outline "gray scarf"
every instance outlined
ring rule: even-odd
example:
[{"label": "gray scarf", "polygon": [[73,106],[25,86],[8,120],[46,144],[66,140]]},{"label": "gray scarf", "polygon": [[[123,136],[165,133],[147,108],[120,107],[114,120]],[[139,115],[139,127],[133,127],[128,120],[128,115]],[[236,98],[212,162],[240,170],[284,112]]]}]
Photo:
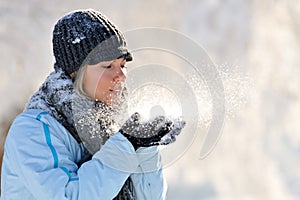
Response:
[{"label": "gray scarf", "polygon": [[[66,128],[76,140],[80,144],[82,141],[86,149],[85,151],[85,155],[82,160],[78,165],[90,159],[93,154],[99,150],[111,134],[115,133],[119,125],[116,121],[117,111],[101,102],[96,102],[86,97],[77,94],[74,90],[72,80],[63,71],[58,69],[50,74],[37,92],[35,92],[27,104],[26,109],[40,109],[46,111]],[[131,180],[132,179],[128,178],[118,195],[113,200],[134,200],[134,192]]]}]

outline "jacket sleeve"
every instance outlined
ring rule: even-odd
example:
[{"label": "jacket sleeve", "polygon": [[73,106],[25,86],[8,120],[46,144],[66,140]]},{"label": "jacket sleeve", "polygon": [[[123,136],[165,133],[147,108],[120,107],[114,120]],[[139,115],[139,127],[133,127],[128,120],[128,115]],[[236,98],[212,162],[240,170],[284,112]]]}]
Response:
[{"label": "jacket sleeve", "polygon": [[11,157],[15,160],[13,168],[18,172],[18,177],[24,184],[27,190],[33,195],[35,199],[49,199],[56,200],[70,199],[74,200],[81,199],[92,199],[110,200],[117,195],[122,186],[131,173],[136,170],[138,164],[134,149],[128,140],[121,134],[117,133],[111,137],[93,157],[90,161],[88,161],[78,168],[74,160],[74,153],[69,145],[66,145],[67,141],[65,141],[52,134],[47,124],[40,121],[40,123],[27,121],[17,127],[13,127],[6,142],[6,147]]},{"label": "jacket sleeve", "polygon": [[157,146],[147,147],[148,148],[141,147],[136,151],[139,162],[138,168],[137,168],[136,172],[131,175],[131,177],[134,186],[137,199],[158,200],[162,200],[166,199],[167,188],[167,184],[162,172],[161,159]]}]

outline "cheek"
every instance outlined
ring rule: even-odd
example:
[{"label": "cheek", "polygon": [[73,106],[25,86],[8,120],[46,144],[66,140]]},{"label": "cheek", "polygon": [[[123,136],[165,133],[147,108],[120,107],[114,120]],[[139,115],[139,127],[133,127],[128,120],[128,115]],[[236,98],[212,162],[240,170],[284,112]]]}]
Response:
[{"label": "cheek", "polygon": [[87,70],[84,78],[84,86],[83,84],[85,92],[91,97],[93,98],[95,97],[95,93],[98,87],[99,82],[101,77],[98,73],[91,71]]},{"label": "cheek", "polygon": [[98,78],[98,82],[96,84],[97,89],[95,90],[96,92],[95,97],[98,99],[102,99],[109,95],[110,91],[108,90],[112,89],[113,82],[110,76],[109,75],[104,73],[101,77],[102,78]]},{"label": "cheek", "polygon": [[92,68],[93,69],[87,69],[84,80],[84,89],[87,94],[92,98],[102,100],[109,98],[110,92],[109,90],[112,89],[113,83],[113,79],[111,73],[108,72],[110,71],[102,71],[96,70]]},{"label": "cheek", "polygon": [[106,76],[104,75],[100,78],[98,78],[98,82],[96,83],[97,91],[101,92],[105,92],[111,88],[112,82],[110,78],[108,77],[110,76]]}]

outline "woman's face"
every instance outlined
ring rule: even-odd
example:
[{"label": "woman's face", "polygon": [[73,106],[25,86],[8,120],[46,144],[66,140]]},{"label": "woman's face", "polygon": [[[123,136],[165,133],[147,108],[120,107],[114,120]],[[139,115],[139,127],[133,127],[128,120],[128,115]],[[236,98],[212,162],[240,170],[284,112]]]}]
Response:
[{"label": "woman's face", "polygon": [[83,88],[86,93],[92,98],[97,101],[101,101],[110,106],[114,105],[120,98],[124,85],[126,77],[126,66],[125,68],[126,61],[123,57],[112,61],[106,61],[93,65],[87,65],[85,69],[86,70],[84,75]]}]

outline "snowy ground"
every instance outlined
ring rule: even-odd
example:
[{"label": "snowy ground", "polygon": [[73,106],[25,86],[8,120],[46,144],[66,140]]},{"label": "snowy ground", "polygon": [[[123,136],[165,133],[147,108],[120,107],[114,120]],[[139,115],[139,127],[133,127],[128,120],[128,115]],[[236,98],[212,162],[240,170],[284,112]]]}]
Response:
[{"label": "snowy ground", "polygon": [[[202,199],[206,200],[265,199],[300,199],[300,174],[298,169],[300,164],[300,126],[298,122],[300,114],[300,56],[300,22],[300,5],[299,1],[283,0],[247,0],[207,0],[201,1],[193,0],[186,3],[179,1],[120,1],[101,1],[97,0],[85,1],[60,1],[56,0],[44,2],[35,0],[1,0],[0,5],[0,92],[1,96],[0,105],[0,134],[4,132],[8,123],[14,115],[22,110],[31,93],[36,90],[45,77],[52,69],[53,60],[51,42],[52,29],[57,19],[67,12],[81,8],[93,8],[104,13],[124,31],[144,27],[162,27],[176,30],[190,37],[205,48],[210,56],[224,73],[225,89],[228,95],[238,91],[248,98],[246,103],[241,103],[241,99],[227,99],[228,116],[223,127],[222,135],[213,152],[206,159],[199,160],[199,143],[195,142],[181,158],[165,169],[169,186],[169,199]],[[239,88],[243,76],[251,78],[251,90],[246,87]],[[235,73],[241,76],[235,78]]]}]

